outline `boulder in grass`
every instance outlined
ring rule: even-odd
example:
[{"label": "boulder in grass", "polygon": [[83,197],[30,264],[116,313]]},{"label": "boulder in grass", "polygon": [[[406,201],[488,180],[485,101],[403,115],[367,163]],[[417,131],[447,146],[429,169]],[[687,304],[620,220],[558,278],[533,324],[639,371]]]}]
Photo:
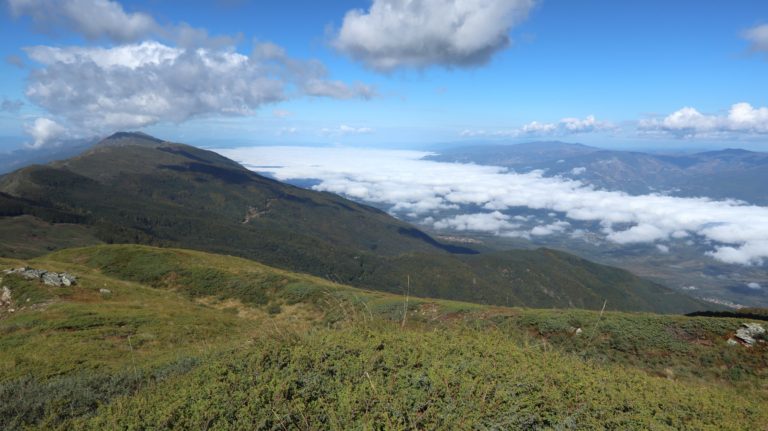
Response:
[{"label": "boulder in grass", "polygon": [[743,323],[741,327],[736,331],[735,335],[728,340],[728,345],[735,345],[740,344],[747,347],[752,347],[757,343],[763,341],[759,339],[766,337],[766,330],[760,323]]},{"label": "boulder in grass", "polygon": [[765,335],[766,331],[760,324],[756,323],[744,323],[741,328],[736,331],[735,337],[747,345],[750,346],[754,345],[757,341],[758,337]]},{"label": "boulder in grass", "polygon": [[14,274],[29,280],[38,280],[49,286],[57,287],[66,286],[71,286],[77,284],[77,279],[74,275],[67,273],[62,273],[50,272],[46,270],[24,267],[14,269],[4,270],[3,273],[10,275]]},{"label": "boulder in grass", "polygon": [[61,283],[65,286],[71,286],[77,284],[77,278],[73,275],[66,273],[61,273],[60,275]]},{"label": "boulder in grass", "polygon": [[20,275],[25,278],[30,280],[37,279],[42,279],[44,275],[48,273],[46,270],[36,269],[27,269],[21,272],[20,271]]},{"label": "boulder in grass", "polygon": [[41,279],[42,279],[43,283],[49,286],[58,287],[62,286],[62,282],[60,277],[58,273],[52,272],[47,272],[42,275]]}]

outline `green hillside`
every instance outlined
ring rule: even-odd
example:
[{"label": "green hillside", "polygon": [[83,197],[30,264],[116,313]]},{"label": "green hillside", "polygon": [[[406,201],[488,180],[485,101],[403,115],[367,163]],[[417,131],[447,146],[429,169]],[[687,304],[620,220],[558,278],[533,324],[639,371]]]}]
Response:
[{"label": "green hillside", "polygon": [[0,256],[31,257],[60,248],[101,243],[132,243],[189,248],[244,257],[289,270],[313,274],[336,282],[401,294],[406,276],[418,281],[415,294],[501,305],[601,308],[607,298],[608,309],[681,313],[705,309],[707,305],[617,269],[598,265],[568,255],[544,250],[488,254],[440,243],[423,232],[376,209],[346,200],[336,195],[297,188],[254,174],[236,163],[214,153],[189,146],[171,143],[140,134],[118,133],[78,157],[44,166],[30,166],[0,178],[0,233],[3,239]]},{"label": "green hillside", "polygon": [[76,274],[79,284],[69,287],[51,287],[13,275],[2,275],[0,283],[11,290],[14,303],[0,308],[0,428],[79,429],[614,429],[762,429],[768,421],[768,349],[763,341],[751,348],[726,342],[747,319],[493,307],[368,291],[278,269],[244,259],[185,250],[119,244],[66,250],[29,260],[0,259],[0,269],[23,266]]}]

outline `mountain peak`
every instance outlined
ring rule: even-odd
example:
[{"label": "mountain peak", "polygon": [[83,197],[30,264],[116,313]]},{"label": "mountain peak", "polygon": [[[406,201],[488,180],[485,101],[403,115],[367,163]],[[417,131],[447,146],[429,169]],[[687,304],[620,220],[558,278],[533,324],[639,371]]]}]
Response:
[{"label": "mountain peak", "polygon": [[149,146],[154,147],[167,141],[165,141],[154,137],[148,134],[141,132],[127,132],[119,131],[105,138],[98,143],[97,146],[112,146],[135,145]]}]

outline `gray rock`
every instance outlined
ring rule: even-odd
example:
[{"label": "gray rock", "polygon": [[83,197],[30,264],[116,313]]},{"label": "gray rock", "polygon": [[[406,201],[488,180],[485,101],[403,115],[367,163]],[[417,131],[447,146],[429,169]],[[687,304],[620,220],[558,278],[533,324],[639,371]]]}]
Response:
[{"label": "gray rock", "polygon": [[65,286],[69,286],[77,284],[77,280],[76,277],[70,274],[66,273],[61,273],[60,275],[61,283]]},{"label": "gray rock", "polygon": [[52,272],[45,272],[42,276],[42,280],[44,284],[55,287],[59,287],[62,286],[62,282],[61,278],[58,273]]},{"label": "gray rock", "polygon": [[67,273],[62,273],[50,272],[46,270],[24,267],[2,271],[6,274],[15,274],[29,280],[39,280],[47,285],[56,287],[67,286],[71,286],[77,284],[77,279],[74,275]]},{"label": "gray rock", "polygon": [[25,269],[25,270],[19,273],[24,278],[32,280],[33,279],[41,279],[47,272],[46,270],[32,269]]},{"label": "gray rock", "polygon": [[110,295],[112,293],[111,290],[104,288],[100,288],[99,290],[100,294],[105,295]]},{"label": "gray rock", "polygon": [[16,274],[21,273],[27,270],[29,268],[25,267],[19,267],[21,268],[17,268],[7,269],[2,272],[5,274]]},{"label": "gray rock", "polygon": [[736,331],[735,337],[746,345],[750,346],[754,345],[757,341],[756,337],[759,337],[765,335],[766,331],[764,327],[757,323],[743,323],[741,328]]}]

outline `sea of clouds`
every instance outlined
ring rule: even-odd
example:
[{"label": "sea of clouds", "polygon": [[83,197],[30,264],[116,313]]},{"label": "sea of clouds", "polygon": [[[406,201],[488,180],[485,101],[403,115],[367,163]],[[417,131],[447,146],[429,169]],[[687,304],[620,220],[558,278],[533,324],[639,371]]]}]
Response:
[{"label": "sea of clouds", "polygon": [[[599,190],[579,181],[560,177],[547,177],[540,171],[517,173],[500,167],[421,160],[430,153],[415,151],[327,147],[248,147],[215,150],[255,171],[269,174],[282,181],[309,179],[318,180],[313,189],[341,194],[351,199],[385,205],[393,215],[416,217],[438,229],[495,233],[502,236],[523,237],[557,234],[577,236],[582,233],[568,222],[599,222],[599,233],[605,240],[620,244],[645,243],[661,245],[660,250],[668,249],[665,243],[688,238],[705,244],[707,255],[722,262],[745,265],[762,265],[768,257],[768,208],[750,205],[735,201],[717,201],[706,198],[684,198],[655,194],[635,196],[622,192]],[[523,223],[523,217],[510,215],[513,209],[556,211],[563,219],[531,227]]]}]

